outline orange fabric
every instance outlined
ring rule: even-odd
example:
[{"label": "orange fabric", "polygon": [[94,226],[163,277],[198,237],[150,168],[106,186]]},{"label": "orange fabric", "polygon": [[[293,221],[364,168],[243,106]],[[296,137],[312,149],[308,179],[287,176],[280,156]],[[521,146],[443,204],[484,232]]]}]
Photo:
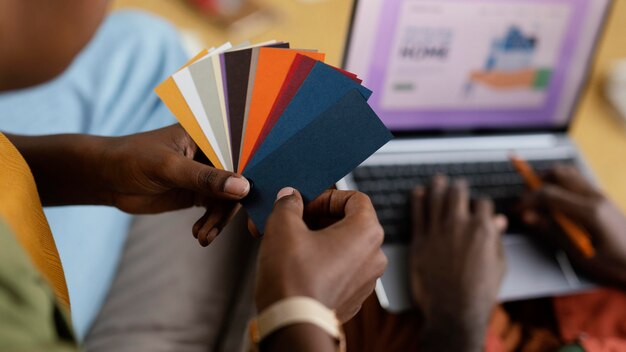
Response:
[{"label": "orange fabric", "polygon": [[521,340],[521,328],[520,324],[512,321],[501,305],[500,305],[495,308],[490,321],[485,342],[485,351],[490,352],[504,352],[515,351],[519,345]]},{"label": "orange fabric", "polygon": [[[513,350],[538,352],[543,351],[554,351],[564,344],[579,342],[587,352],[609,352],[626,351],[626,293],[616,289],[605,288],[586,293],[552,298],[552,305],[557,332],[543,327],[537,327],[531,324],[524,324],[524,338],[516,344],[511,345],[506,343],[506,337],[496,332],[509,329],[517,323],[511,323],[507,317],[503,327],[492,322],[490,329],[491,338],[487,339],[486,350],[490,352],[513,351]],[[533,310],[535,315],[551,315],[542,308],[537,301],[527,301],[526,309]]]},{"label": "orange fabric", "polygon": [[315,52],[263,47],[259,49],[259,53],[253,89],[247,123],[244,129],[244,133],[240,159],[239,158],[238,172],[242,172],[249,161],[253,149],[272,108],[297,53],[322,62],[325,58],[324,54]]},{"label": "orange fabric", "polygon": [[[522,323],[512,319],[502,306],[498,306],[495,310],[490,323],[485,342],[485,352],[510,352],[514,351],[531,352],[555,351],[565,344],[579,342],[587,352],[616,352],[626,351],[626,293],[618,290],[605,288],[582,294],[554,298],[550,300],[537,300],[514,302],[527,316],[521,319]],[[417,336],[420,330],[420,322],[416,312],[407,312],[400,314],[392,314],[385,311],[378,303],[377,298],[373,295],[366,300],[358,315],[345,325],[348,351],[380,352],[399,351],[417,351]],[[544,321],[554,321],[558,330],[549,327]],[[542,322],[532,323],[533,316],[541,318]],[[551,316],[550,307],[554,308],[554,320]]]},{"label": "orange fabric", "polygon": [[508,351],[504,346],[503,337],[498,334],[493,328],[489,328],[487,332],[485,343],[485,352],[503,352]]},{"label": "orange fabric", "polygon": [[[199,147],[216,168],[224,170],[224,168],[211,145],[207,139],[180,91],[177,86],[172,77],[170,76],[155,88],[156,93]],[[208,53],[208,50],[203,50],[184,65],[179,70],[188,66],[197,61]]]},{"label": "orange fabric", "polygon": [[69,297],[63,270],[54,239],[44,214],[33,176],[26,162],[18,151],[4,135],[0,133],[0,215],[15,234],[19,242],[31,259],[34,265],[48,281],[53,289],[58,300],[65,308],[69,310]]},{"label": "orange fabric", "polygon": [[588,352],[622,352],[626,351],[626,340],[623,338],[605,338],[601,339],[591,338],[587,338],[582,341],[583,348]]},{"label": "orange fabric", "polygon": [[580,340],[585,349],[590,352],[626,351],[626,293],[617,289],[603,288],[587,293],[554,298],[553,302],[555,314],[562,339],[567,342]]}]

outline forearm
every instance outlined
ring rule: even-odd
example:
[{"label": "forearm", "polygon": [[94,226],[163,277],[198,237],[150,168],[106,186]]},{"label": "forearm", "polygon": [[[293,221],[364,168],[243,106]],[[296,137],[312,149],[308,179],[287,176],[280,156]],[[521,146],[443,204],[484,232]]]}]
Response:
[{"label": "forearm", "polygon": [[58,205],[75,205],[80,204],[107,205],[111,202],[105,189],[101,173],[102,152],[106,149],[105,145],[110,138],[75,134],[64,134],[66,135],[28,136],[6,135],[20,152],[28,164],[34,176],[43,206]]},{"label": "forearm", "polygon": [[333,352],[337,351],[337,344],[334,339],[320,328],[310,324],[294,324],[279,330],[272,334],[262,341],[260,348],[262,352],[286,352],[290,351],[313,352]]}]

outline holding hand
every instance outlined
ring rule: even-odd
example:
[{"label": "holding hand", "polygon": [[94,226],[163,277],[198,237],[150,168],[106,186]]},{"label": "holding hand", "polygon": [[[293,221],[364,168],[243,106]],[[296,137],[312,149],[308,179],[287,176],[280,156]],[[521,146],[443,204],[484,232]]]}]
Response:
[{"label": "holding hand", "polygon": [[120,209],[132,213],[152,213],[178,209],[194,205],[205,206],[213,204],[216,200],[237,201],[246,196],[250,188],[249,182],[241,176],[230,172],[217,169],[197,161],[199,150],[194,142],[179,124],[157,130],[111,139],[103,156],[105,163],[103,168],[104,180],[107,184],[113,204]]},{"label": "holding hand", "polygon": [[185,208],[195,205],[206,207],[206,214],[193,226],[193,233],[203,247],[208,245],[221,231],[238,208],[236,202],[246,196],[250,189],[250,184],[245,178],[234,173],[217,169],[197,161],[200,151],[192,139],[179,124],[161,129],[139,134],[112,139],[104,155],[105,164],[103,170],[105,183],[107,184],[112,204],[122,210],[131,213],[154,213]]},{"label": "holding hand", "polygon": [[449,186],[446,176],[436,176],[428,189],[418,188],[414,190],[412,198],[413,237],[410,254],[410,280],[413,297],[424,318],[424,329],[421,340],[422,349],[428,351],[481,351],[491,313],[497,302],[497,296],[506,266],[501,239],[507,223],[506,218],[501,215],[495,215],[493,202],[484,198],[475,202],[474,211],[470,210],[469,190],[465,181],[458,180]]},{"label": "holding hand", "polygon": [[[626,218],[614,204],[598,190],[573,166],[557,165],[545,178],[545,186],[537,192],[530,193],[523,201],[524,211],[522,215],[524,222],[540,231],[547,236],[558,246],[567,252],[574,265],[591,275],[609,282],[626,286]],[[553,210],[560,211],[571,220],[588,231],[596,252],[595,256],[587,259],[556,224],[550,215]]]},{"label": "holding hand", "polygon": [[[387,261],[380,247],[384,237],[382,228],[378,222],[374,209],[368,197],[358,192],[328,190],[305,207],[300,193],[287,187],[280,192],[273,211],[267,222],[259,254],[259,269],[256,296],[257,309],[261,311],[270,305],[286,297],[303,296],[314,298],[329,308],[335,310],[340,321],[344,323],[357,313],[362,303],[373,291],[376,280],[383,274]],[[302,217],[309,217],[327,220],[340,219],[334,223],[317,231],[311,230]]]},{"label": "holding hand", "polygon": [[109,205],[134,214],[155,213],[186,208],[195,205],[207,207],[207,214],[194,227],[194,233],[202,245],[207,245],[225,226],[238,201],[248,194],[250,187],[248,181],[240,175],[217,169],[197,161],[203,156],[193,141],[179,124],[157,130],[123,137],[104,137],[85,135],[22,136],[7,135],[27,161],[37,182],[38,191],[44,206],[65,205]]}]

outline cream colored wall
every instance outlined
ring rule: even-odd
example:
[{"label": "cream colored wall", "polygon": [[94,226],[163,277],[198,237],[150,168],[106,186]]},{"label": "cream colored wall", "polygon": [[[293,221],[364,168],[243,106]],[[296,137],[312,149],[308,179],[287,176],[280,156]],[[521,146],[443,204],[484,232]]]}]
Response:
[{"label": "cream colored wall", "polygon": [[603,85],[604,79],[612,64],[615,60],[626,57],[626,0],[616,0],[610,16],[608,26],[603,39],[600,45],[598,54],[589,85],[581,103],[571,134],[579,145],[603,187],[618,204],[626,212],[626,123],[617,116],[603,96]]},{"label": "cream colored wall", "polygon": [[[353,1],[347,0],[265,0],[260,2],[268,8],[275,21],[270,30],[246,39],[242,33],[230,32],[217,22],[197,14],[182,1],[176,0],[115,0],[114,9],[130,7],[142,8],[167,18],[181,28],[188,28],[198,32],[207,46],[217,45],[227,40],[235,42],[249,39],[254,42],[272,39],[277,39],[291,42],[294,47],[309,48],[316,48],[328,54],[327,62],[338,65],[340,62]],[[605,100],[602,95],[603,79],[613,61],[619,58],[626,58],[626,0],[616,0],[610,16],[608,27],[600,45],[598,55],[588,87],[585,93],[572,130],[573,137],[580,146],[603,187],[618,204],[626,212],[626,124],[617,117]]]}]

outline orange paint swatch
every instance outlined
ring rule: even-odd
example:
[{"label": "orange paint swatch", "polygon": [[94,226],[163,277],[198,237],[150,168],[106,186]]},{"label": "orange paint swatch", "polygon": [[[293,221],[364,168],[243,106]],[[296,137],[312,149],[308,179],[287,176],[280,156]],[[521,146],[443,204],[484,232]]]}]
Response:
[{"label": "orange paint swatch", "polygon": [[259,137],[276,99],[286,78],[290,68],[297,54],[304,55],[319,61],[324,61],[325,54],[308,51],[273,48],[260,48],[259,53],[254,84],[247,123],[244,130],[243,143],[239,160],[238,172],[242,172],[250,159],[253,149]]},{"label": "orange paint swatch", "polygon": [[[172,113],[202,151],[216,168],[224,170],[224,168],[217,155],[207,139],[177,86],[172,77],[170,76],[155,88],[156,93]],[[179,70],[188,66],[208,54],[208,50],[203,50],[184,65]]]}]

